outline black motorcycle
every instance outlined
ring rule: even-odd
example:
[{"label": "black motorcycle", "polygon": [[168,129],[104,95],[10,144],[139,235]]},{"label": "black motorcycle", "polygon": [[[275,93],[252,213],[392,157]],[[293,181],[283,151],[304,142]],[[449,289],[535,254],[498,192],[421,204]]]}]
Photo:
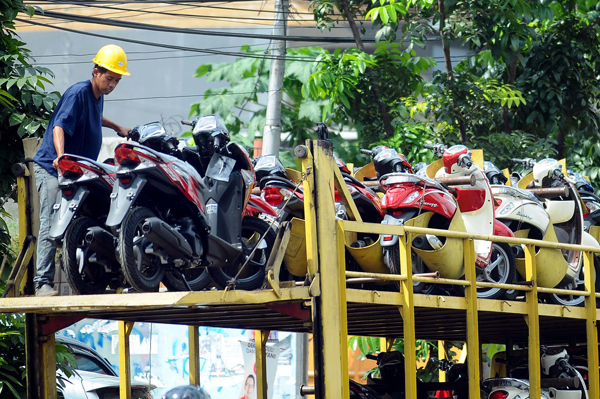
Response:
[{"label": "black motorcycle", "polygon": [[123,285],[124,278],[115,255],[115,237],[105,227],[105,222],[110,206],[110,194],[115,184],[116,167],[108,163],[100,163],[88,158],[69,154],[65,154],[58,159],[59,187],[62,199],[53,207],[53,217],[49,235],[63,250],[63,265],[69,284],[76,294],[99,294],[104,292],[109,284],[113,289]]},{"label": "black motorcycle", "polygon": [[138,143],[122,143],[115,150],[118,183],[111,197],[111,207],[106,224],[119,234],[118,255],[125,274],[132,287],[140,291],[156,291],[161,281],[171,290],[200,290],[208,286],[213,279],[221,288],[229,285],[248,290],[260,287],[263,281],[266,262],[275,240],[275,233],[266,222],[258,218],[244,215],[254,183],[254,174],[251,161],[242,147],[230,141],[227,129],[219,116],[213,115],[195,119],[192,123],[195,145],[178,149],[179,141],[156,122],[135,128],[129,136]]}]

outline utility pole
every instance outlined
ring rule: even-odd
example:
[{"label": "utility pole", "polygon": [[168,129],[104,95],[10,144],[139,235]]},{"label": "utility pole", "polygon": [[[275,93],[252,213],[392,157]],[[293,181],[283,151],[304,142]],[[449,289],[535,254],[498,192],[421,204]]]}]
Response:
[{"label": "utility pole", "polygon": [[[282,97],[283,79],[285,68],[286,44],[285,40],[271,40],[271,62],[269,88],[266,115],[266,121],[263,134],[263,146],[262,155],[272,154],[278,156],[281,139],[281,111]],[[275,0],[275,6],[273,35],[284,36],[286,33],[286,26],[289,0]]]}]

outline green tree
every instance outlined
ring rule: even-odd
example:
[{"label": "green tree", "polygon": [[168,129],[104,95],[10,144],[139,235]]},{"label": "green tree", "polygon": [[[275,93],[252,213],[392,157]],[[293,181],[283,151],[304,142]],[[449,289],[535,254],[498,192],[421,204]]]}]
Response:
[{"label": "green tree", "polygon": [[[243,46],[240,50],[247,53],[248,57],[239,58],[233,62],[214,64],[204,64],[198,67],[195,76],[210,81],[227,81],[228,87],[206,90],[202,100],[192,105],[190,116],[204,115],[216,113],[223,117],[234,139],[249,148],[253,148],[253,138],[261,136],[264,128],[266,112],[266,95],[269,84],[270,61],[265,54],[261,57],[264,50],[258,50],[249,46]],[[302,88],[319,66],[314,60],[329,53],[320,47],[308,47],[310,48],[288,49],[283,86],[284,93],[281,114],[283,142],[282,147],[288,151],[280,151],[280,156],[287,167],[296,164],[290,151],[295,146],[302,143],[308,138],[314,138],[315,123],[322,121],[323,109],[328,103],[326,99],[307,99],[302,96]],[[336,151],[350,161],[356,157],[357,151],[335,135]],[[246,132],[245,136],[240,134],[244,128]]]},{"label": "green tree", "polygon": [[22,162],[24,158],[22,138],[35,136],[42,137],[51,113],[59,99],[59,94],[47,92],[45,86],[51,82],[46,76],[53,77],[51,71],[45,68],[32,66],[30,52],[16,34],[13,21],[19,12],[26,11],[30,16],[35,12],[33,7],[25,7],[21,0],[0,0],[0,143],[0,199],[0,253],[0,262],[4,255],[10,254],[10,237],[7,230],[5,220],[7,215],[3,213],[4,198],[12,192],[15,178],[10,169],[14,163]]}]

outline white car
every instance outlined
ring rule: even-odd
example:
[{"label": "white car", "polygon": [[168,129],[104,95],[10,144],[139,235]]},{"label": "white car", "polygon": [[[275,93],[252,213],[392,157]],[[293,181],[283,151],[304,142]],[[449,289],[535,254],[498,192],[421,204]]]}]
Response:
[{"label": "white car", "polygon": [[[113,368],[111,364],[96,351],[89,346],[73,339],[57,336],[56,338],[57,342],[68,347],[73,353],[76,362],[75,373],[69,378],[63,378],[65,387],[58,386],[58,398],[67,399],[119,399],[119,394],[120,380],[118,374]],[[131,386],[132,390],[132,399],[145,399],[150,397],[148,392],[155,388],[146,384],[132,382]]]}]

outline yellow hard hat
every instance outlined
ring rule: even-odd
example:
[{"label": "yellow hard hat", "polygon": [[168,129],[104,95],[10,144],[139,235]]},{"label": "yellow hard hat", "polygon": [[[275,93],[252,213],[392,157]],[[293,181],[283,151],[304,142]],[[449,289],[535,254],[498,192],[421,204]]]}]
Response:
[{"label": "yellow hard hat", "polygon": [[119,46],[113,44],[109,44],[101,48],[98,52],[96,56],[92,61],[96,64],[113,72],[121,75],[130,76],[130,74],[127,69],[127,57],[123,49]]}]

